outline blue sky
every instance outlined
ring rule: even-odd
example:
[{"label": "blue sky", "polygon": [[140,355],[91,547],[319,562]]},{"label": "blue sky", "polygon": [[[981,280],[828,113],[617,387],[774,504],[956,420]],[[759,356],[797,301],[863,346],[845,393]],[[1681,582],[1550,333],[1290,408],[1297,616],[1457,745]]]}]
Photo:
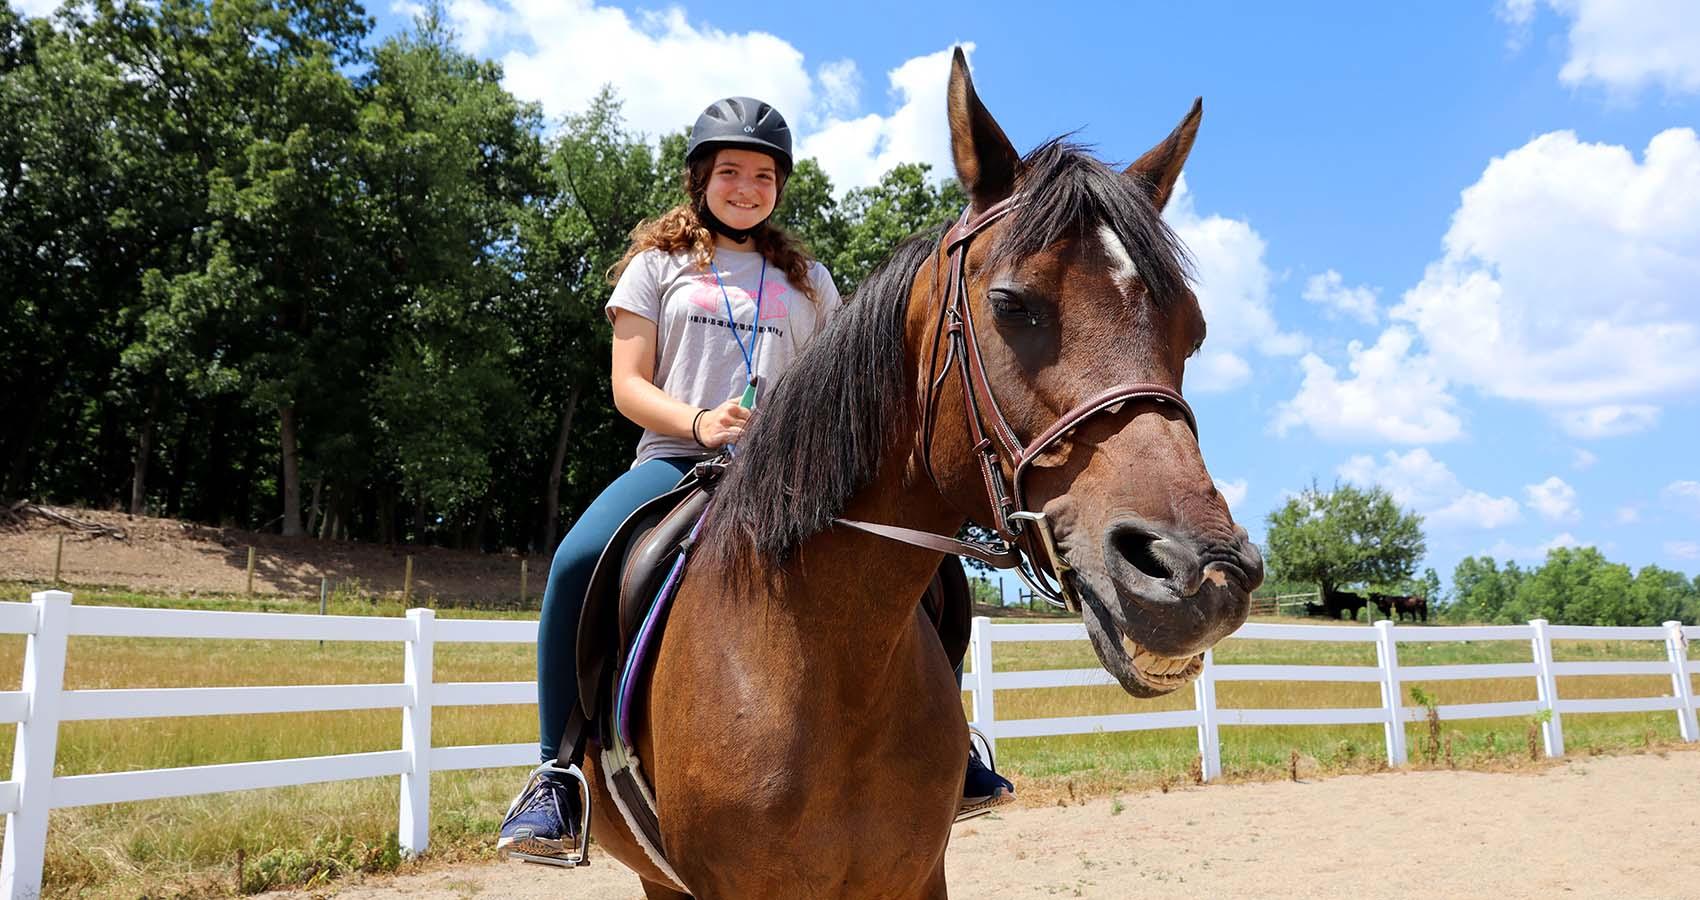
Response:
[{"label": "blue sky", "polygon": [[[1473,553],[1536,563],[1553,544],[1597,545],[1613,560],[1700,573],[1700,137],[1700,5],[1686,0],[1487,0],[1474,4],[1072,4],[1044,16],[1019,3],[798,5],[774,2],[631,5],[573,0],[453,0],[448,7],[466,49],[504,62],[510,89],[558,116],[579,109],[604,81],[623,93],[631,123],[650,134],[686,126],[713,96],[752,93],[778,105],[841,189],[870,181],[900,160],[947,165],[943,90],[950,46],[970,44],[977,89],[1020,149],[1075,128],[1108,160],[1131,160],[1167,133],[1197,95],[1206,101],[1203,128],[1169,219],[1194,251],[1211,336],[1185,387],[1198,410],[1206,459],[1240,521],[1260,536],[1266,514],[1311,480],[1382,484],[1427,519],[1430,564],[1448,581],[1456,561]],[[408,7],[376,1],[381,31],[404,26]]]}]

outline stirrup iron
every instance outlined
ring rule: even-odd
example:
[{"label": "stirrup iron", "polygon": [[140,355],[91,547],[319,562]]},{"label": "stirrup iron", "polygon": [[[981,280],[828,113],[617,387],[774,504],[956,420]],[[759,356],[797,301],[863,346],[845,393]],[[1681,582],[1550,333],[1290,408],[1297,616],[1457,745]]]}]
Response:
[{"label": "stirrup iron", "polygon": [[588,851],[591,810],[591,792],[587,781],[579,765],[573,764],[563,767],[553,761],[542,764],[532,772],[534,776],[547,772],[566,776],[577,784],[581,803],[575,844],[558,855],[534,854],[503,847],[501,853],[504,857],[525,862],[571,868],[590,865]]}]

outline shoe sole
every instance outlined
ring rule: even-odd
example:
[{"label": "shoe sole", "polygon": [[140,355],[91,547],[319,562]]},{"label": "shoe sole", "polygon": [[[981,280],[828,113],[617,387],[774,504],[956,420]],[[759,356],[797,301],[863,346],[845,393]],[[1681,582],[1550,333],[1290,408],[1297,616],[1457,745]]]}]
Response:
[{"label": "shoe sole", "polygon": [[1013,803],[1015,798],[1013,793],[1001,789],[990,797],[978,800],[966,801],[960,806],[954,821],[960,822],[986,814],[998,807]]},{"label": "shoe sole", "polygon": [[518,838],[504,844],[498,843],[497,851],[500,859],[559,866],[570,868],[589,864],[587,859],[575,856],[558,841],[530,838]]}]

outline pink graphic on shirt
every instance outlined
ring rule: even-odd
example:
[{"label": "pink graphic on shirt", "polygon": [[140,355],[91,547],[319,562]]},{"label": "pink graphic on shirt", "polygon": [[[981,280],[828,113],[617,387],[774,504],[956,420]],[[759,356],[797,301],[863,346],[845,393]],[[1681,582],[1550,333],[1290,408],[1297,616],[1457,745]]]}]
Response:
[{"label": "pink graphic on shirt", "polygon": [[[722,295],[720,283],[711,275],[698,275],[691,278],[695,285],[686,295],[688,302],[708,312],[724,312],[727,296],[731,299],[735,309],[746,303],[754,305],[754,298],[742,287],[731,284],[724,285],[726,297]],[[770,279],[764,282],[761,310],[761,320],[782,319],[788,317],[788,305],[780,298],[791,291],[787,285]]]}]

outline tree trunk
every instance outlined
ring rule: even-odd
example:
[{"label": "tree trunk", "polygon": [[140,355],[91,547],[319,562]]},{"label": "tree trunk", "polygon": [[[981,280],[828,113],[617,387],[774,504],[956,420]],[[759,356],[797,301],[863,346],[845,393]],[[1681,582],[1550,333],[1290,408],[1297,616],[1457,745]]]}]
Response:
[{"label": "tree trunk", "polygon": [[130,515],[135,516],[146,515],[146,484],[148,464],[150,459],[156,419],[161,398],[161,386],[156,382],[150,389],[144,420],[138,438],[135,454],[132,487],[130,502]]},{"label": "tree trunk", "polygon": [[302,532],[300,501],[299,465],[297,446],[296,406],[291,401],[280,408],[280,436],[283,476],[283,509],[282,532],[283,536],[299,536]]},{"label": "tree trunk", "polygon": [[321,497],[324,482],[322,477],[315,480],[305,524],[305,530],[307,534],[312,535],[316,534],[323,539],[322,524],[318,518],[321,507]]},{"label": "tree trunk", "polygon": [[562,416],[557,442],[552,456],[545,496],[545,517],[541,550],[546,553],[553,551],[557,538],[559,511],[559,489],[574,416],[582,389],[576,384],[572,390]]}]

